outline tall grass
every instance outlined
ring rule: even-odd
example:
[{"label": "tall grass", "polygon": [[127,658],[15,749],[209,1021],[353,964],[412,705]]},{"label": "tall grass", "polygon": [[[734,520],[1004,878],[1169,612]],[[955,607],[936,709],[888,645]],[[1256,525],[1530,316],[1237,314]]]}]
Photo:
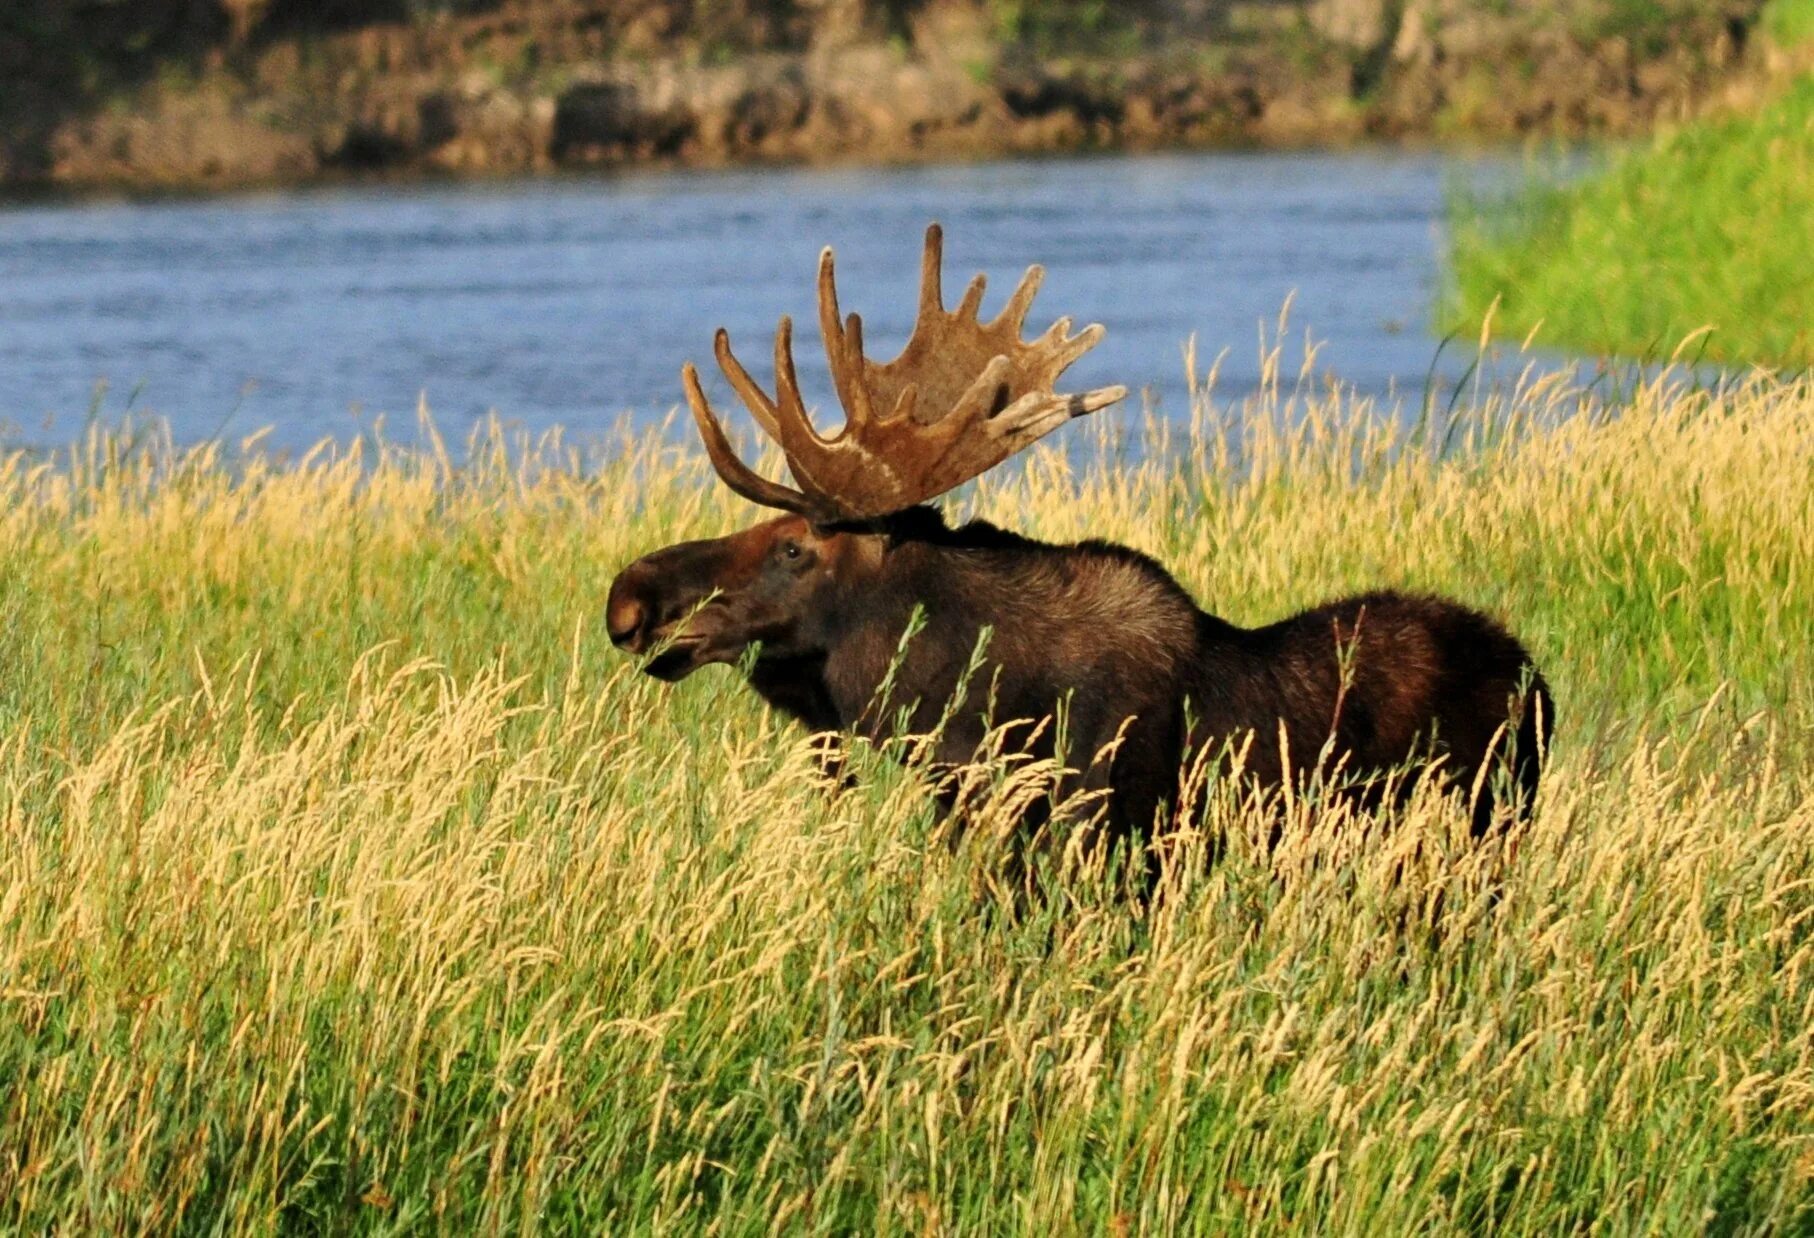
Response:
[{"label": "tall grass", "polygon": [[[1814,244],[1814,78],[1804,78],[1752,115],[1693,124],[1614,157],[1602,172],[1577,183],[1558,183],[1539,173],[1509,199],[1493,200],[1458,192],[1451,205],[1450,290],[1442,312],[1450,324],[1472,331],[1489,315],[1500,330],[1518,338],[1541,327],[1544,340],[1645,359],[1663,356],[1686,335],[1708,329],[1695,348],[1711,358],[1804,367],[1814,363],[1814,282],[1805,274]],[[1784,11],[1784,26],[1803,20]]]},{"label": "tall grass", "polygon": [[[1562,726],[1540,812],[1515,845],[1468,846],[1455,813],[1429,800],[1382,824],[1295,803],[1280,855],[1234,790],[1210,788],[1203,826],[1229,839],[1220,864],[1178,864],[1150,913],[1114,895],[1112,876],[1051,856],[1053,893],[1013,917],[988,898],[989,821],[947,849],[916,780],[873,758],[849,791],[823,786],[804,738],[764,713],[726,671],[659,686],[609,651],[595,619],[612,571],[651,546],[748,521],[692,453],[633,437],[589,466],[560,444],[481,439],[461,468],[436,449],[325,448],[288,467],[100,435],[64,459],[0,458],[0,1218],[19,1230],[465,1229],[976,1232],[1758,1232],[1814,1223],[1814,386],[1763,381],[1714,397],[1658,382],[1606,418],[1551,381],[1476,408],[1443,433],[1404,433],[1344,396],[1234,419],[1212,411],[1127,465],[1110,442],[1083,467],[1050,452],[978,490],[968,505],[1045,537],[1114,536],[1161,556],[1209,607],[1254,622],[1363,584],[1442,590],[1497,612],[1528,640],[1557,688]],[[997,766],[1001,803],[1038,772]]]}]

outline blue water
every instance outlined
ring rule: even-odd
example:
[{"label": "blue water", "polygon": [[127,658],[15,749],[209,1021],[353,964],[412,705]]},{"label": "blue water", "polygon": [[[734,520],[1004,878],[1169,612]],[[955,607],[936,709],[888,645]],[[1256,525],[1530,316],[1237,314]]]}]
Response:
[{"label": "blue water", "polygon": [[699,360],[728,408],[735,404],[709,364],[712,333],[721,323],[765,382],[775,318],[790,311],[802,325],[795,344],[809,398],[831,405],[817,339],[813,279],[820,246],[836,246],[844,308],[863,312],[871,355],[892,356],[912,321],[922,229],[933,218],[945,223],[948,300],[977,269],[990,274],[989,313],[1031,261],[1049,269],[1029,327],[1039,330],[1061,313],[1108,326],[1108,339],[1072,371],[1077,388],[1125,382],[1173,413],[1186,405],[1182,345],[1194,333],[1204,365],[1226,350],[1218,391],[1236,399],[1258,381],[1258,331],[1295,294],[1292,337],[1322,340],[1319,367],[1368,393],[1418,399],[1437,347],[1428,327],[1440,257],[1445,179],[1501,176],[1508,162],[1430,153],[1372,152],[1131,156],[910,169],[690,172],[447,187],[369,188],[180,201],[15,207],[0,211],[0,434],[7,443],[48,446],[74,438],[95,406],[109,418],[129,408],[167,417],[181,442],[270,428],[272,446],[303,447],[325,436],[350,437],[379,415],[406,432],[424,393],[440,426],[455,437],[489,411],[534,430],[562,424],[582,438],[630,414],[658,419],[679,402],[679,364]]}]

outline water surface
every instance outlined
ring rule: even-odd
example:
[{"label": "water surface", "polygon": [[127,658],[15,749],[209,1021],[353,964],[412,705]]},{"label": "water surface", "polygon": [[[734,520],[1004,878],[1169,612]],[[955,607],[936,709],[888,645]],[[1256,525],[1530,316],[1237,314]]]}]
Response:
[{"label": "water surface", "polygon": [[[723,323],[764,382],[776,317],[790,311],[801,324],[795,346],[808,396],[830,404],[817,337],[813,282],[819,247],[836,246],[844,307],[863,312],[872,356],[893,355],[912,321],[922,229],[933,218],[945,223],[948,299],[979,269],[991,276],[990,313],[1030,261],[1049,268],[1031,328],[1064,314],[1108,325],[1108,340],[1074,369],[1076,384],[1148,387],[1164,412],[1185,406],[1182,343],[1194,333],[1205,365],[1226,349],[1219,391],[1237,398],[1258,381],[1257,331],[1295,294],[1293,338],[1308,328],[1323,344],[1320,365],[1369,394],[1421,390],[1437,346],[1428,326],[1438,272],[1445,178],[1498,176],[1510,162],[1433,153],[1375,152],[1130,156],[907,169],[671,173],[474,186],[352,189],[172,202],[38,206],[0,210],[0,419],[8,442],[55,445],[77,435],[103,382],[105,416],[132,407],[166,416],[183,442],[273,427],[272,443],[290,448],[356,432],[378,414],[407,431],[421,394],[454,437],[490,411],[535,430],[561,424],[583,437],[630,414],[658,419],[678,403],[681,361],[709,362],[712,331]],[[734,404],[714,369],[712,393]]]}]

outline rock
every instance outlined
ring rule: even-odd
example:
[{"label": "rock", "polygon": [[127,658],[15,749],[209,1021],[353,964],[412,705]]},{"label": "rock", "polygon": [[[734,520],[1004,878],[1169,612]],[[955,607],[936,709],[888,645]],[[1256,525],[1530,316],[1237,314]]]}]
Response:
[{"label": "rock", "polygon": [[677,98],[657,104],[636,84],[625,80],[573,87],[557,99],[550,153],[555,162],[599,162],[673,155],[694,136],[699,127],[697,115]]},{"label": "rock", "polygon": [[1125,93],[1103,77],[1090,75],[1078,69],[1036,64],[1002,72],[997,83],[1001,97],[1011,115],[1019,119],[1040,119],[1064,112],[1073,117],[1086,129],[1099,126],[1119,126],[1125,112]]},{"label": "rock", "polygon": [[49,141],[49,175],[52,181],[67,184],[119,183],[156,186],[225,185],[292,181],[315,174],[322,164],[314,145],[307,136],[282,130],[237,111],[227,102],[206,96],[166,102],[148,112],[104,113],[61,127]]},{"label": "rock", "polygon": [[1548,0],[1537,6],[1475,0],[1139,0],[1129,43],[1068,59],[1033,44],[1004,44],[1001,8],[983,0],[530,0],[439,5],[431,16],[413,0],[190,0],[215,42],[189,64],[196,80],[173,88],[130,78],[100,110],[31,75],[32,58],[0,41],[0,183],[210,185],[308,178],[326,167],[502,171],[574,163],[861,159],[880,161],[1074,148],[1341,139],[1357,133],[1629,133],[1662,114],[1685,115],[1735,63],[1760,0],[1659,0],[1674,18],[1662,38],[1653,9],[1623,0]]},{"label": "rock", "polygon": [[918,55],[931,62],[957,66],[974,78],[998,63],[1003,49],[997,39],[990,11],[962,0],[932,0],[911,12],[909,30],[912,46]]},{"label": "rock", "polygon": [[1339,45],[1363,52],[1369,52],[1380,47],[1395,36],[1398,15],[1403,9],[1403,0],[1313,0],[1306,13],[1310,26],[1321,36]]},{"label": "rock", "polygon": [[704,119],[702,126],[709,134],[713,151],[726,154],[741,150],[760,151],[778,141],[784,141],[803,126],[811,110],[812,102],[802,74],[797,70],[777,74],[764,82],[746,84],[728,102]]},{"label": "rock", "polygon": [[810,45],[816,51],[829,52],[858,45],[870,40],[869,6],[862,0],[797,0],[798,6],[806,16],[810,32]]},{"label": "rock", "polygon": [[614,163],[646,158],[715,163],[741,158],[815,160],[860,150],[867,158],[890,160],[936,150],[975,149],[981,128],[1006,115],[997,97],[956,66],[909,57],[887,47],[854,47],[835,57],[764,55],[719,68],[672,65],[612,68],[609,77],[570,88],[557,102],[551,146],[552,159],[566,163]]}]

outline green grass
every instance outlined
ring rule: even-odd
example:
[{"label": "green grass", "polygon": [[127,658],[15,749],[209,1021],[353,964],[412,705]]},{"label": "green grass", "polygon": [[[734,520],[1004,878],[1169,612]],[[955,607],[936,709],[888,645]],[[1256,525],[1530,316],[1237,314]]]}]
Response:
[{"label": "green grass", "polygon": [[1487,201],[1457,193],[1451,208],[1450,291],[1442,313],[1450,325],[1471,332],[1491,313],[1495,330],[1518,337],[1539,329],[1545,342],[1639,358],[1666,356],[1696,331],[1711,329],[1689,349],[1712,359],[1800,367],[1814,363],[1814,282],[1806,274],[1814,243],[1814,78],[1801,80],[1754,115],[1695,124],[1613,157],[1604,171],[1578,183],[1559,184],[1539,173],[1511,200]]},{"label": "green grass", "polygon": [[1760,15],[1759,28],[1765,37],[1781,48],[1794,48],[1814,41],[1814,0],[1770,0]]},{"label": "green grass", "polygon": [[[1440,590],[1499,613],[1529,642],[1556,688],[1562,727],[1537,818],[1513,847],[1467,845],[1458,813],[1431,799],[1380,825],[1298,802],[1276,858],[1260,845],[1270,825],[1228,788],[1210,788],[1203,825],[1229,839],[1220,865],[1182,864],[1151,915],[1115,896],[1109,876],[1051,858],[1053,894],[1016,920],[989,899],[991,810],[950,850],[915,778],[860,752],[854,790],[823,787],[806,745],[721,668],[671,688],[642,677],[604,641],[597,616],[613,571],[650,547],[750,522],[694,454],[631,436],[587,465],[563,448],[482,441],[464,468],[437,451],[325,451],[286,469],[100,436],[67,457],[0,456],[0,1226],[26,1231],[222,1230],[695,1232],[1789,1232],[1814,1212],[1814,394],[1814,386],[1763,381],[1718,399],[1652,386],[1614,418],[1588,415],[1554,382],[1465,413],[1441,454],[1341,399],[1320,399],[1294,430],[1265,407],[1236,429],[1210,410],[1135,468],[1104,454],[1077,472],[1049,449],[968,501],[988,515],[1045,537],[1114,536],[1161,556],[1210,608],[1252,623],[1363,585]],[[998,763],[980,769],[1004,805],[1041,775]]]}]

